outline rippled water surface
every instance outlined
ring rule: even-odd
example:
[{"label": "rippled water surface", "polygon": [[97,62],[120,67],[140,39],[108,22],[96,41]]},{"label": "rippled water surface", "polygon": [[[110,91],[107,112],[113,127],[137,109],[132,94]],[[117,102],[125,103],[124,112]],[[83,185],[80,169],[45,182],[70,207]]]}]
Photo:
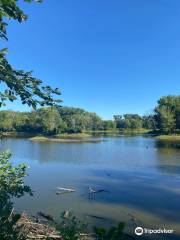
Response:
[{"label": "rippled water surface", "polygon": [[[126,221],[126,231],[133,235],[134,231],[136,225],[149,228],[161,228],[174,229],[174,235],[163,235],[149,236],[149,239],[180,239],[180,143],[161,142],[154,139],[140,136],[132,137],[119,136],[109,137],[101,137],[102,142],[76,143],[34,142],[27,139],[6,139],[1,142],[0,151],[10,149],[13,155],[12,160],[16,163],[25,162],[29,164],[29,177],[25,180],[31,187],[34,192],[34,196],[30,197],[26,196],[16,202],[17,208],[20,212],[24,210],[34,215],[39,211],[46,212],[53,215],[58,218],[61,212],[66,209],[72,209],[76,214],[90,223],[99,225],[108,226],[120,221]],[[56,195],[56,190],[57,186],[77,189],[75,193]],[[92,195],[87,194],[89,186],[95,189],[102,189],[106,191]]]}]

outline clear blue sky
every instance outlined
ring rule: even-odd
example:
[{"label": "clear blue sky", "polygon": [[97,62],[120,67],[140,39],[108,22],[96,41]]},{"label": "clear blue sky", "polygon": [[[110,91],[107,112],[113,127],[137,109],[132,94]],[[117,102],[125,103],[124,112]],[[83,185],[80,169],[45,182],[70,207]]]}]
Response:
[{"label": "clear blue sky", "polygon": [[[9,53],[8,57],[11,63],[17,68],[27,70],[34,70],[34,75],[44,80],[44,84],[50,84],[55,87],[59,87],[62,92],[63,105],[74,106],[84,108],[90,111],[94,111],[104,118],[112,118],[113,114],[122,113],[137,113],[142,114],[152,110],[160,96],[170,94],[180,94],[180,0],[112,0],[44,0],[44,4],[22,4],[23,9],[28,13],[29,17],[28,22],[21,24],[11,22],[8,29],[9,41],[7,45],[9,46]],[[18,102],[13,104],[8,105],[8,109],[28,110]]]}]

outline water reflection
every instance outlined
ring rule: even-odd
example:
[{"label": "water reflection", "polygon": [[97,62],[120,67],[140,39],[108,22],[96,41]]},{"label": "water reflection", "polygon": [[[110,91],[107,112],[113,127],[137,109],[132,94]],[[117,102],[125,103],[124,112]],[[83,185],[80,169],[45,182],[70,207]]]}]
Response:
[{"label": "water reflection", "polygon": [[174,174],[176,175],[180,173],[180,147],[179,143],[163,141],[158,141],[151,138],[144,138],[140,136],[136,137],[105,137],[106,141],[94,144],[95,143],[73,143],[73,144],[49,142],[33,142],[26,139],[8,139],[1,141],[0,150],[5,150],[10,149],[14,157],[14,160],[20,162],[24,161],[29,163],[30,165],[38,163],[41,164],[66,164],[80,166],[100,168],[125,169],[127,170],[142,169],[153,172],[159,171],[163,173]]},{"label": "water reflection", "polygon": [[[137,218],[141,220],[147,227],[158,225],[171,226],[177,230],[176,234],[180,234],[177,229],[180,229],[179,205],[180,193],[180,150],[179,143],[158,141],[152,138],[145,138],[140,136],[128,137],[119,136],[113,137],[107,136],[103,136],[104,141],[96,144],[92,143],[78,144],[77,143],[69,144],[61,143],[33,142],[26,139],[8,139],[1,142],[0,150],[11,149],[14,162],[28,162],[30,166],[30,175],[28,182],[36,193],[33,199],[26,198],[17,204],[23,210],[27,210],[33,213],[40,210],[44,210],[54,215],[58,214],[65,209],[75,209],[81,215],[85,215],[89,214],[102,216],[113,221],[128,220],[128,213],[136,212]],[[57,186],[72,187],[78,190],[74,194],[61,197],[55,196],[55,189]],[[88,187],[90,186],[99,189],[104,189],[108,191],[97,195],[91,199],[88,198]]]},{"label": "water reflection", "polygon": [[[94,201],[111,203],[119,205],[124,205],[132,207],[136,209],[140,209],[148,213],[153,213],[159,217],[164,219],[168,218],[169,221],[180,223],[180,216],[176,213],[180,211],[179,199],[180,199],[179,179],[172,179],[169,177],[163,177],[158,174],[154,174],[146,172],[144,174],[141,172],[128,172],[111,171],[108,179],[104,171],[94,171],[91,180],[84,181],[84,186],[87,186],[90,181],[95,188],[100,189],[105,189],[105,192],[101,194],[97,194],[94,199]],[[179,191],[173,191],[173,189],[179,189]]]},{"label": "water reflection", "polygon": [[157,150],[158,157],[157,168],[163,173],[165,173],[173,175],[180,175],[180,144],[179,142],[163,141],[156,141],[155,144],[155,146]]},{"label": "water reflection", "polygon": [[169,148],[174,149],[180,149],[180,142],[178,141],[168,141],[159,140],[155,141],[155,144],[158,149],[160,148],[169,149]]}]

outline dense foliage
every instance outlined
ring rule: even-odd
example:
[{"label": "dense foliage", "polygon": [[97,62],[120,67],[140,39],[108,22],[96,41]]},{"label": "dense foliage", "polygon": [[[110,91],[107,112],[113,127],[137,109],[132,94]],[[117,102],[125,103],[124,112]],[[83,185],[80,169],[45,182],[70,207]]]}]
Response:
[{"label": "dense foliage", "polygon": [[170,96],[165,96],[160,98],[156,107],[155,108],[153,113],[142,117],[137,114],[125,114],[124,116],[120,115],[115,115],[114,118],[116,128],[121,129],[139,129],[141,128],[154,130],[164,134],[176,133],[180,133],[180,95],[176,96],[174,96],[168,95]]},{"label": "dense foliage", "polygon": [[[15,70],[8,61],[6,55],[9,49],[5,48],[0,50],[0,83],[4,91],[0,91],[0,108],[8,100],[13,102],[15,100],[19,97],[22,103],[36,108],[38,105],[43,106],[47,105],[50,106],[56,105],[61,101],[58,99],[54,99],[54,95],[60,95],[60,92],[57,88],[53,89],[49,86],[43,86],[42,81],[32,76],[32,72],[26,72],[22,70]],[[12,163],[9,161],[10,153],[1,153],[0,156],[0,239],[5,240],[18,239],[18,229],[15,227],[20,215],[14,212],[12,199],[21,197],[26,193],[32,193],[29,187],[24,185],[23,179],[26,175],[26,166],[23,164],[17,167],[13,167]],[[18,3],[21,1],[15,0],[0,0],[0,39],[6,41],[8,40],[7,33],[7,27],[11,19],[20,22],[27,20],[27,15],[19,8]],[[14,119],[16,114],[13,112],[9,112],[1,115],[1,122],[3,120],[7,121],[3,127],[3,129],[8,129],[12,131],[15,127],[13,124],[15,124],[18,130],[18,126],[23,126],[19,121],[15,123]],[[24,114],[23,118],[17,119],[26,122],[26,117]],[[24,2],[34,2],[31,0],[24,0]],[[34,0],[36,2],[41,2],[38,0]]]},{"label": "dense foliage", "polygon": [[172,133],[176,131],[180,130],[180,95],[178,96],[167,96],[160,98],[159,102],[158,100],[158,105],[155,109],[155,117],[157,125],[157,128],[160,129],[161,132],[166,133]]},{"label": "dense foliage", "polygon": [[74,216],[73,212],[69,211],[64,211],[61,217],[61,222],[56,224],[56,228],[59,232],[63,239],[64,240],[79,240],[82,233],[84,233],[84,234],[88,232],[87,228],[87,224],[80,220],[75,216]]},{"label": "dense foliage", "polygon": [[[67,107],[58,108],[54,107],[49,107],[47,108],[42,108],[35,111],[29,112],[2,111],[0,111],[0,131],[5,132],[20,132],[46,134],[52,135],[62,133],[77,133],[87,131],[118,130],[118,126],[116,125],[116,121],[110,120],[102,120],[97,114],[85,111],[85,110],[77,108]],[[141,128],[143,120],[140,116],[137,117],[129,114],[121,121],[125,121],[123,122],[119,129],[123,128],[134,129]]]},{"label": "dense foliage", "polygon": [[20,216],[19,214],[14,213],[12,198],[18,198],[22,196],[26,193],[28,193],[32,194],[30,189],[28,186],[24,185],[23,179],[26,175],[26,165],[22,164],[16,167],[15,168],[9,160],[11,156],[10,152],[5,152],[0,154],[0,239],[7,240],[11,240],[18,239],[18,231],[15,227],[16,222],[19,220]]},{"label": "dense foliage", "polygon": [[119,223],[118,226],[112,227],[108,230],[104,228],[100,227],[95,227],[94,229],[95,234],[96,232],[97,238],[99,240],[123,240],[128,239],[130,238],[125,238],[125,236],[123,232],[125,227],[125,225],[122,221],[122,223]]},{"label": "dense foliage", "polygon": [[104,131],[111,130],[109,131],[126,130],[135,130],[142,129],[156,130],[166,134],[178,132],[180,129],[180,96],[167,96],[161,98],[158,103],[153,114],[150,115],[140,116],[137,114],[133,114],[115,115],[113,120],[104,120],[95,113],[88,112],[84,110],[79,108],[67,107],[53,107],[41,108],[35,111],[29,112],[1,111],[0,112],[0,131],[5,132],[24,132],[38,134],[47,134],[51,135],[62,133],[77,133],[87,131]]},{"label": "dense foliage", "polygon": [[35,133],[46,134],[55,134],[68,132],[69,133],[74,133],[81,132],[87,130],[101,130],[103,126],[103,122],[100,117],[99,117],[94,113],[90,113],[85,111],[81,109],[71,108],[66,107],[64,108],[48,107],[50,108],[42,108],[35,111],[29,112],[2,111],[0,111],[0,131],[6,132],[10,132],[14,131],[19,132]]},{"label": "dense foliage", "polygon": [[[87,236],[93,236],[93,239],[102,240],[119,240],[132,239],[129,236],[124,233],[125,225],[124,221],[115,226],[110,227],[110,229],[106,229],[102,227],[97,227],[95,226],[92,233],[89,233],[90,230],[89,230],[88,226],[89,225],[75,217],[72,211],[66,211],[62,214],[61,218],[61,222],[56,224],[56,228],[59,232],[63,239],[64,240],[75,240],[82,239],[82,235],[86,235],[88,240],[90,238]],[[84,238],[83,239],[86,239],[86,237]]]}]

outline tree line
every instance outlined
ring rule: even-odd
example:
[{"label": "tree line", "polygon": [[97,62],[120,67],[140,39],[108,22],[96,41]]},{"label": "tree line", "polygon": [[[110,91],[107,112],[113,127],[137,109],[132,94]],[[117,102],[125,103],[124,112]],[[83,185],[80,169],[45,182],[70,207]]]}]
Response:
[{"label": "tree line", "polygon": [[180,129],[180,96],[166,96],[161,98],[160,98],[152,114],[141,116],[137,114],[133,114],[115,115],[113,120],[104,120],[95,113],[89,112],[79,108],[67,107],[52,107],[42,108],[28,112],[22,112],[12,111],[8,110],[0,111],[0,131],[5,132],[14,132],[12,131],[20,132],[35,133],[51,135],[55,134],[66,133],[78,133],[86,131],[108,131],[117,130],[121,131],[128,129],[130,130],[147,129],[167,134],[178,132]]}]

